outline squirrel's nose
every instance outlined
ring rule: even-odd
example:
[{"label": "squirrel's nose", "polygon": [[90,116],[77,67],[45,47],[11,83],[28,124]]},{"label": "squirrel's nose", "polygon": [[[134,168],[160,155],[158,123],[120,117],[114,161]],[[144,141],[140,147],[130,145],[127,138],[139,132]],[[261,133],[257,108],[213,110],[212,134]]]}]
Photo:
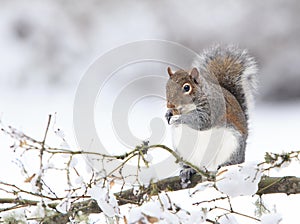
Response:
[{"label": "squirrel's nose", "polygon": [[170,111],[172,110],[168,110],[166,114],[165,115],[166,121],[167,119],[168,124],[170,124],[170,120],[173,115],[174,114]]},{"label": "squirrel's nose", "polygon": [[175,109],[175,105],[169,102],[167,102],[167,108],[173,109],[174,107]]}]

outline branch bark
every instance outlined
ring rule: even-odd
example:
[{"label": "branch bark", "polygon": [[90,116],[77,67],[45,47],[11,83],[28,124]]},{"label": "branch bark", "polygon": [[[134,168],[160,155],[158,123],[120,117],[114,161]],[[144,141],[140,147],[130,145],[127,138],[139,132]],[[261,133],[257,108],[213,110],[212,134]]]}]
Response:
[{"label": "branch bark", "polygon": [[288,195],[293,194],[299,194],[300,192],[300,178],[298,177],[293,176],[277,177],[273,177],[263,176],[259,184],[259,189],[256,194],[261,195],[266,194],[283,193]]}]

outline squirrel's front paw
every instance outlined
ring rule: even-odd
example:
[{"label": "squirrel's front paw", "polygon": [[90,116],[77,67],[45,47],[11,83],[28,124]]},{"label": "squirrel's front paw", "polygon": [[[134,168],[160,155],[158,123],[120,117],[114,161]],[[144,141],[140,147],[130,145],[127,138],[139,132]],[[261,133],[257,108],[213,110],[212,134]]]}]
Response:
[{"label": "squirrel's front paw", "polygon": [[181,124],[180,116],[181,117],[180,115],[174,115],[170,118],[169,123],[171,125],[176,125]]}]

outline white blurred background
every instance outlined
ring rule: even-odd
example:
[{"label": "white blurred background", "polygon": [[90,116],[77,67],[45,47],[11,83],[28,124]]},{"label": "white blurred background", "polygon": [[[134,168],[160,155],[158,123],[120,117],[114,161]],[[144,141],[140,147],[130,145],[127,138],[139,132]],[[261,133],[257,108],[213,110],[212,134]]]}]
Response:
[{"label": "white blurred background", "polygon": [[[242,48],[248,48],[251,54],[256,57],[260,68],[260,85],[256,113],[252,118],[260,121],[253,123],[254,135],[261,131],[260,136],[272,136],[272,142],[287,138],[280,150],[292,148],[300,145],[295,138],[299,130],[300,119],[298,115],[300,108],[300,22],[300,4],[297,0],[281,1],[238,1],[232,0],[225,3],[218,1],[201,1],[191,0],[182,2],[166,1],[155,2],[145,1],[91,1],[85,2],[56,0],[58,1],[18,0],[0,0],[0,113],[2,119],[34,132],[39,133],[49,113],[58,112],[58,118],[64,127],[72,133],[72,107],[76,88],[82,76],[90,64],[99,56],[111,49],[128,42],[146,39],[163,39],[178,42],[198,52],[214,43],[236,43]],[[263,144],[260,150],[266,150]],[[269,146],[267,150],[275,150]],[[291,144],[296,140],[298,144]]]},{"label": "white blurred background", "polygon": [[16,89],[20,91],[31,88],[39,88],[48,90],[59,89],[67,91],[76,85],[84,71],[94,58],[115,47],[128,42],[144,39],[165,39],[180,43],[196,51],[200,50],[214,43],[237,43],[241,47],[249,49],[251,54],[257,57],[260,67],[260,73],[262,88],[260,90],[262,99],[275,101],[294,100],[300,97],[300,65],[299,61],[300,47],[299,41],[300,33],[299,14],[300,4],[297,0],[281,1],[238,1],[232,0],[225,3],[218,1],[199,1],[191,0],[183,2],[163,1],[158,2],[144,1],[121,1],[91,1],[85,2],[60,0],[56,1],[21,0],[1,0],[0,17],[0,57],[1,61],[0,78],[1,88]]}]

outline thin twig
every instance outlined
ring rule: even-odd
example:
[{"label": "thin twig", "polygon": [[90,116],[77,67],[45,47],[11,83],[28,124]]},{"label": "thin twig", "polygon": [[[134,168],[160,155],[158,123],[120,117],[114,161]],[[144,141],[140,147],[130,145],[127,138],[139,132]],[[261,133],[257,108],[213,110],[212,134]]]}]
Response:
[{"label": "thin twig", "polygon": [[220,207],[216,207],[218,206],[215,207],[210,209],[211,211],[217,209],[226,211],[230,213],[232,213],[248,218],[256,221],[258,222],[262,221],[260,219],[247,215],[236,211]]}]

